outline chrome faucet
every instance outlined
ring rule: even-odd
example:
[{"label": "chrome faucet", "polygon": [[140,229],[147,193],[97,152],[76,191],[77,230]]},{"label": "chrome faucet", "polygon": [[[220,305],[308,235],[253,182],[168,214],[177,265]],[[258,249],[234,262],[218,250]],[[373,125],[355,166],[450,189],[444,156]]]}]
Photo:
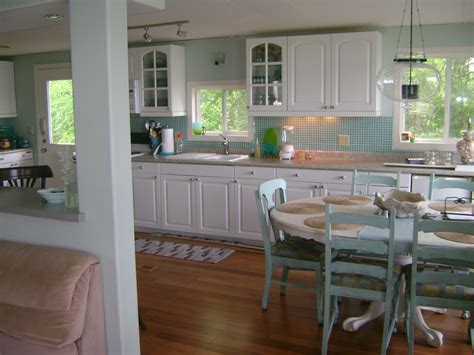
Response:
[{"label": "chrome faucet", "polygon": [[221,143],[223,147],[224,151],[224,152],[225,155],[229,155],[229,143],[227,137],[222,134],[219,135],[223,138],[223,141]]}]

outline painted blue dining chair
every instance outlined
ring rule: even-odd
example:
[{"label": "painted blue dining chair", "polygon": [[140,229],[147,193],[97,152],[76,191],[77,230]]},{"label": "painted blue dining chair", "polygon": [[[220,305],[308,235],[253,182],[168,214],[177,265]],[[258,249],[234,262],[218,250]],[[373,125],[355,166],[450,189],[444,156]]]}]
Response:
[{"label": "painted blue dining chair", "polygon": [[[263,239],[265,258],[265,275],[264,290],[262,298],[261,307],[263,310],[267,310],[271,283],[280,284],[280,294],[285,294],[286,290],[286,286],[291,286],[309,289],[316,291],[317,311],[317,318],[319,323],[322,324],[323,315],[322,317],[323,301],[322,297],[323,281],[324,251],[324,245],[313,240],[303,238],[295,236],[291,236],[283,232],[275,225],[270,217],[270,212],[276,206],[275,199],[277,194],[281,203],[286,202],[286,182],[282,179],[274,179],[260,184],[256,193],[256,197],[257,207]],[[315,284],[310,285],[288,282],[288,274],[290,269],[307,270],[314,271],[316,278]],[[281,279],[279,280],[273,278],[273,273],[281,267],[283,267]],[[270,224],[275,240],[271,240]]]},{"label": "painted blue dining chair", "polygon": [[[407,317],[407,334],[409,354],[414,354],[414,335],[415,331],[414,316],[416,307],[427,306],[474,311],[474,264],[474,250],[465,247],[451,248],[419,245],[419,233],[449,232],[474,235],[474,223],[470,221],[430,220],[423,220],[415,215],[413,231],[412,264],[407,275],[407,288],[406,295],[408,308]],[[472,340],[474,336],[474,322],[471,318],[468,333]],[[474,344],[472,350],[474,354]]]},{"label": "painted blue dining chair", "polygon": [[[385,302],[385,311],[381,354],[385,354],[389,344],[391,336],[397,322],[397,314],[399,302],[399,292],[402,273],[400,267],[394,265],[395,232],[394,224],[395,220],[395,212],[390,213],[390,217],[383,215],[367,215],[345,212],[331,212],[331,205],[326,203],[325,232],[325,288],[324,321],[322,350],[321,354],[327,354],[329,340],[332,328],[338,315],[338,297],[347,297],[374,301]],[[333,235],[333,224],[355,224],[374,227],[389,231],[389,240],[364,240]]]},{"label": "painted blue dining chair", "polygon": [[369,193],[369,188],[372,184],[385,186],[392,187],[399,189],[400,185],[400,173],[399,171],[396,178],[389,176],[366,174],[360,175],[356,169],[353,172],[352,187],[351,191],[352,195],[356,195],[358,185],[364,185],[365,191],[362,191],[363,194],[368,195]]},{"label": "painted blue dining chair", "polygon": [[474,192],[474,181],[462,180],[455,180],[447,178],[437,178],[433,172],[430,177],[430,182],[428,195],[428,199],[431,200],[433,199],[433,195],[435,190],[446,189],[460,189],[472,192]]},{"label": "painted blue dining chair", "polygon": [[[433,172],[430,176],[430,180],[428,196],[428,200],[433,200],[435,190],[455,189],[466,190],[466,196],[470,196],[472,200],[472,194],[474,191],[474,181],[453,179],[447,178],[437,178]],[[470,316],[470,312],[465,310],[461,314],[461,319],[468,319]],[[462,196],[450,196],[453,197],[464,197]]]}]

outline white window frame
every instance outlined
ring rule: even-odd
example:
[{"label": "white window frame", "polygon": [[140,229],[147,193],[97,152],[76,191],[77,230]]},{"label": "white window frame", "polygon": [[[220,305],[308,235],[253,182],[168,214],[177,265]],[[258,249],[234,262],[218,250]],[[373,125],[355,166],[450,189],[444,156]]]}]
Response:
[{"label": "white window frame", "polygon": [[[392,148],[400,150],[411,150],[415,151],[420,150],[431,150],[435,149],[443,151],[456,151],[456,138],[451,138],[442,142],[438,141],[422,140],[416,139],[414,143],[400,141],[401,135],[402,118],[401,111],[401,102],[394,101],[393,110]],[[435,47],[431,48],[425,48],[425,53],[427,58],[439,57],[450,58],[474,57],[474,47]],[[445,133],[449,128],[449,122],[446,118],[446,112],[445,114]],[[450,119],[450,109],[449,106],[445,108],[448,113]],[[415,52],[421,52],[421,49],[414,49]],[[446,97],[445,104],[448,104]],[[446,85],[450,85],[450,83],[446,83]],[[408,49],[405,50],[408,54]]]},{"label": "white window frame", "polygon": [[[187,141],[222,141],[222,138],[219,133],[207,133],[204,135],[194,135],[192,129],[192,123],[195,122],[199,114],[199,97],[196,93],[201,89],[247,89],[245,81],[235,80],[236,81],[231,80],[227,81],[205,81],[187,82],[187,111],[189,115],[187,122]],[[253,118],[249,116],[248,119],[247,132],[235,133],[224,132],[223,134],[232,141],[245,142],[250,142],[252,135],[252,124]],[[223,127],[225,127],[225,122],[223,122]]]}]

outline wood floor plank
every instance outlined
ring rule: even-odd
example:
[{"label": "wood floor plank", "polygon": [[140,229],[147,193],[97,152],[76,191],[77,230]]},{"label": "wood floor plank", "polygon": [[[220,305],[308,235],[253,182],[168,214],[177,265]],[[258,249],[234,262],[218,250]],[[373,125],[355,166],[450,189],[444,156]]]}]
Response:
[{"label": "wood floor plank", "polygon": [[[272,287],[268,311],[261,311],[260,306],[264,275],[264,257],[262,253],[237,251],[217,264],[210,264],[142,254],[137,254],[137,270],[139,305],[140,312],[148,329],[140,332],[142,355],[167,354],[319,354],[321,347],[322,328],[316,323],[316,295],[306,290],[288,288],[286,296],[281,296],[277,286]],[[471,354],[470,346],[466,341],[467,321],[460,319],[459,312],[450,311],[446,314],[425,313],[425,319],[430,325],[444,333],[445,343],[441,349],[430,348],[419,333],[416,338],[416,354],[458,355]],[[379,354],[383,318],[379,318],[354,333],[343,332],[339,323],[332,332],[329,349],[329,354]],[[362,314],[369,303],[351,299],[344,299],[340,307],[341,319]],[[392,355],[407,354],[406,338],[399,323],[398,332],[392,338],[388,354]],[[314,283],[314,277],[310,272],[290,271],[290,279],[296,282]],[[150,272],[139,267],[144,266],[157,267]]]}]

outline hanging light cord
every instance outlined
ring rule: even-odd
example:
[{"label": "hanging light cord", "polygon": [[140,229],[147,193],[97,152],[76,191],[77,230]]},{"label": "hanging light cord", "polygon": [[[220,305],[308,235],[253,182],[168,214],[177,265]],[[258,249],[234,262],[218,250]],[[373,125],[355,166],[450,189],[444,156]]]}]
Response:
[{"label": "hanging light cord", "polygon": [[396,62],[398,58],[400,41],[403,27],[404,20],[406,13],[407,8],[408,0],[406,0],[402,16],[401,24],[400,27],[397,42],[397,44],[394,56],[394,62]]},{"label": "hanging light cord", "polygon": [[416,0],[416,5],[418,20],[420,36],[421,40],[422,50],[422,55],[424,60],[426,59],[425,50],[424,40],[423,33],[422,29],[420,12],[418,4],[418,0]]}]

